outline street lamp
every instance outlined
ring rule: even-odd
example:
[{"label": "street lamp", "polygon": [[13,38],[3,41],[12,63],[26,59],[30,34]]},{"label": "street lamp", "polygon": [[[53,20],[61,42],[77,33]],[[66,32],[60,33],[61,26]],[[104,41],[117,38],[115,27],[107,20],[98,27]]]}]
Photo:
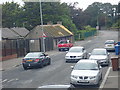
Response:
[{"label": "street lamp", "polygon": [[44,33],[43,26],[43,22],[42,13],[41,0],[39,0],[40,4],[40,13],[41,21],[42,33],[42,42],[43,48],[43,52],[45,52],[45,40],[44,42],[45,37],[43,37]]}]

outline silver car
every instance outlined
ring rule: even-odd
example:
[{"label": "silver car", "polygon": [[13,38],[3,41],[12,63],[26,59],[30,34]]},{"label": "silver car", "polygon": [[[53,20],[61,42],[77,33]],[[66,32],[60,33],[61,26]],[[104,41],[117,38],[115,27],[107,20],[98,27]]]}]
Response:
[{"label": "silver car", "polygon": [[105,47],[104,48],[108,50],[115,50],[115,48],[116,42],[113,40],[107,40],[105,43]]},{"label": "silver car", "polygon": [[65,58],[66,62],[72,62],[70,61],[76,62],[80,60],[80,59],[87,58],[87,53],[84,47],[80,46],[75,46],[77,47],[71,47],[67,54],[66,54]]},{"label": "silver car", "polygon": [[71,71],[71,76],[70,80],[71,78],[70,84],[74,85],[72,86],[83,85],[94,85],[99,86],[99,83],[102,78],[102,69],[100,68],[102,68],[99,63],[98,64],[96,60],[88,60],[84,59],[86,60],[81,60],[75,64],[75,67],[74,65],[72,72]]},{"label": "silver car", "polygon": [[89,59],[93,60],[97,60],[101,65],[109,65],[110,61],[110,55],[107,51],[106,49],[102,48],[96,48],[95,49],[94,48],[90,54],[90,55]]}]

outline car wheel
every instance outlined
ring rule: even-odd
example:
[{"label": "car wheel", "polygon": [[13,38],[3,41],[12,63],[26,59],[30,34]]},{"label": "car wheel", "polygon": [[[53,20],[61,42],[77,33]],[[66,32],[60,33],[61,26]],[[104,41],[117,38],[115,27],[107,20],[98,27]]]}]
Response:
[{"label": "car wheel", "polygon": [[42,69],[44,65],[43,66],[43,61],[40,66]]},{"label": "car wheel", "polygon": [[28,70],[28,68],[24,66],[23,65],[24,70]]},{"label": "car wheel", "polygon": [[48,65],[52,64],[51,63],[51,59],[49,59],[49,61]]}]

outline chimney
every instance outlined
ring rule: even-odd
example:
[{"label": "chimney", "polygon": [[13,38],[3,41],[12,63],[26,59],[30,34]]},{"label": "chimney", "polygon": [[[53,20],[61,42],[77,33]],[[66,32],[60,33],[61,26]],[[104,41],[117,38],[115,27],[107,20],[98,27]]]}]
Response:
[{"label": "chimney", "polygon": [[62,21],[57,21],[57,25],[58,24],[62,25]]},{"label": "chimney", "polygon": [[51,21],[47,22],[47,25],[53,25],[53,23],[54,22]]}]

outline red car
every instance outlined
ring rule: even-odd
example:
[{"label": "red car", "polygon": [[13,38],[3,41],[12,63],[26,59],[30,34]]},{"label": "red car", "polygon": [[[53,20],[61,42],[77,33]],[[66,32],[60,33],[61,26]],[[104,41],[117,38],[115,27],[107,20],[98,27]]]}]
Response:
[{"label": "red car", "polygon": [[72,43],[68,40],[60,40],[58,43],[58,50],[61,51],[65,51],[70,49],[73,45],[73,43]]}]

